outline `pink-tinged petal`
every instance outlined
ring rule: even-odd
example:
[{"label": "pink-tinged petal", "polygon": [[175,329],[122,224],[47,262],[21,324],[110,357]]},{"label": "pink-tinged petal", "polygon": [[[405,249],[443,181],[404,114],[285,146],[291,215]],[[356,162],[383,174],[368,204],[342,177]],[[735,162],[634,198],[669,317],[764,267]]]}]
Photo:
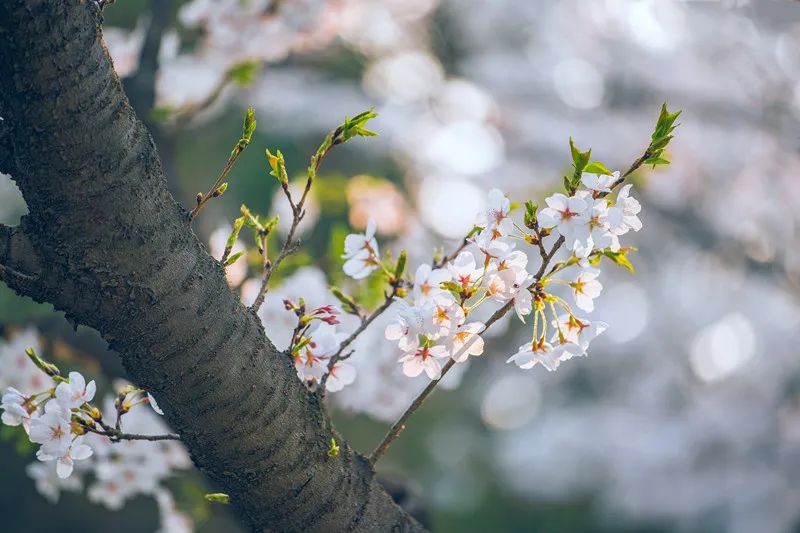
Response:
[{"label": "pink-tinged petal", "polygon": [[468,355],[478,356],[482,355],[484,350],[484,341],[482,337],[475,335],[467,341],[472,343],[468,349]]},{"label": "pink-tinged petal", "polygon": [[441,375],[441,367],[438,361],[434,358],[427,358],[423,363],[424,369],[426,374],[431,380],[435,380],[440,379]]},{"label": "pink-tinged petal", "polygon": [[357,374],[357,370],[353,365],[345,363],[341,363],[336,366],[336,378],[344,385],[348,385],[354,382],[356,378]]},{"label": "pink-tinged petal", "polygon": [[403,362],[403,372],[406,376],[411,377],[415,377],[419,376],[422,372],[424,368],[420,357],[414,357]]}]

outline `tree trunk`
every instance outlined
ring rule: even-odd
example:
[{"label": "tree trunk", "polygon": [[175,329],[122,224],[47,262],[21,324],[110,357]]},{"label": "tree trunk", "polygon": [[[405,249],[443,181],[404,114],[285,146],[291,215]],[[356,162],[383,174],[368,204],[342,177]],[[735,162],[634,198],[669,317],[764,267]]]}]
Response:
[{"label": "tree trunk", "polygon": [[13,175],[31,210],[17,228],[0,227],[0,278],[19,293],[56,306],[73,323],[95,327],[120,355],[131,379],[154,394],[173,428],[180,433],[195,463],[221,491],[231,494],[231,503],[251,529],[287,531],[370,531],[421,530],[421,526],[392,501],[376,480],[369,462],[342,442],[339,456],[326,456],[332,434],[316,396],[308,394],[298,379],[289,357],[277,351],[266,336],[258,317],[244,306],[226,284],[222,268],[193,234],[187,213],[169,194],[159,158],[149,133],[132,110],[101,40],[100,13],[94,2],[85,0],[2,0],[0,10],[0,170]]}]

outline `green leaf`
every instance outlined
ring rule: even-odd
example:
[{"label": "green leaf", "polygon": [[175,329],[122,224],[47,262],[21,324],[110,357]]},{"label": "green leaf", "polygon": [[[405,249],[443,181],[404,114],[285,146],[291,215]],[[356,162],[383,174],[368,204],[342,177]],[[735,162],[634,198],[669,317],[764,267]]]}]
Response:
[{"label": "green leaf", "polygon": [[404,248],[399,255],[393,274],[396,280],[401,278],[405,270],[407,259],[407,252]]},{"label": "green leaf", "polygon": [[634,268],[627,256],[629,252],[636,251],[636,247],[625,247],[616,252],[614,252],[609,249],[602,250],[603,255],[611,260],[618,265],[628,269],[631,273],[635,272]]},{"label": "green leaf", "polygon": [[248,107],[246,111],[245,116],[243,123],[242,141],[244,141],[248,145],[251,140],[254,132],[256,128],[256,123],[255,111],[253,107]]},{"label": "green leaf", "polygon": [[614,173],[611,171],[601,163],[596,161],[594,161],[587,164],[583,171],[583,172],[587,173],[596,174],[611,175]]},{"label": "green leaf", "polygon": [[224,266],[226,267],[231,265],[235,263],[245,252],[244,251],[240,251],[233,254],[225,261]]},{"label": "green leaf", "polygon": [[270,174],[278,179],[282,186],[288,186],[288,174],[286,170],[284,157],[280,150],[276,150],[276,154],[272,154],[268,148],[264,150],[271,170]]},{"label": "green leaf", "polygon": [[359,315],[358,306],[353,298],[349,295],[345,294],[342,290],[335,286],[330,287],[331,292],[337,299],[342,305],[345,311],[351,314]]},{"label": "green leaf", "polygon": [[591,148],[587,151],[583,152],[578,149],[575,145],[573,140],[571,136],[569,141],[571,154],[572,154],[573,164],[577,173],[581,173],[589,162],[591,155]]},{"label": "green leaf", "polygon": [[209,493],[204,496],[205,500],[213,503],[217,503],[227,505],[230,503],[230,495],[223,493]]},{"label": "green leaf", "polygon": [[241,86],[248,86],[253,83],[259,72],[261,67],[261,63],[257,61],[243,61],[232,66],[228,69],[227,78],[231,82]]},{"label": "green leaf", "polygon": [[526,201],[525,206],[524,223],[527,228],[533,229],[536,225],[536,217],[538,209],[538,205],[532,201],[528,200],[530,201]]}]

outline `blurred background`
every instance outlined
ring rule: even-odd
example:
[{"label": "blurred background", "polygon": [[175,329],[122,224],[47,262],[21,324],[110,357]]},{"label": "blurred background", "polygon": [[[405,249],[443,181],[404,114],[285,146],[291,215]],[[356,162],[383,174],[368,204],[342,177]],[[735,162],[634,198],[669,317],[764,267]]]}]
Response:
[{"label": "blurred background", "polygon": [[[408,502],[435,531],[680,531],[779,532],[800,530],[800,247],[800,3],[787,0],[219,0],[120,0],[105,10],[105,40],[135,108],[152,129],[176,200],[191,208],[196,192],[209,188],[240,134],[244,107],[254,105],[259,121],[254,141],[235,166],[227,193],[209,204],[193,227],[218,258],[242,202],[259,213],[289,213],[267,168],[263,147],[282,149],[290,172],[300,178],[319,141],[344,118],[374,105],[380,116],[371,125],[381,137],[349,143],[327,158],[302,229],[305,248],[287,263],[261,312],[269,335],[280,348],[287,344],[293,316],[282,309],[284,296],[329,302],[328,284],[344,284],[340,255],[344,235],[375,217],[382,248],[396,251],[405,246],[416,262],[429,260],[436,246],[451,250],[471,227],[490,187],[500,187],[516,200],[539,199],[557,189],[569,163],[569,136],[610,168],[625,170],[647,145],[662,101],[684,113],[669,155],[672,165],[634,175],[645,228],[625,242],[637,246],[634,276],[621,269],[604,268],[604,289],[593,316],[611,324],[588,358],[570,362],[551,375],[539,367],[527,372],[503,363],[529,333],[510,320],[493,332],[486,354],[446,384],[415,417],[380,467],[381,474],[404,489]],[[88,474],[80,489],[25,469],[35,458],[18,433],[4,427],[0,435],[0,513],[5,531],[186,531],[237,531],[224,507],[205,504],[203,478],[183,464],[161,480],[158,491],[142,489],[113,511]],[[13,383],[10,367],[26,345],[36,343],[43,354],[98,380],[104,390],[125,371],[95,331],[71,328],[61,313],[0,289],[0,386]],[[355,448],[368,452],[427,379],[403,377],[379,322],[358,342],[356,383],[333,396],[338,428]],[[229,271],[230,283],[250,302],[258,282],[258,255],[252,252]],[[0,175],[0,223],[15,224],[27,209],[11,179]],[[378,281],[357,293],[366,304],[380,297]]]}]

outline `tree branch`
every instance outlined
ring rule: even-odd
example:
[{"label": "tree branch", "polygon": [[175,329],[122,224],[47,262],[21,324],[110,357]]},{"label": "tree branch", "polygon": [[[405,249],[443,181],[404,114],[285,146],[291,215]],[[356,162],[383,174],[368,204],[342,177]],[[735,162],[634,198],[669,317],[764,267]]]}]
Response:
[{"label": "tree branch", "polygon": [[[391,500],[375,478],[369,463],[338,438],[340,454],[328,457],[331,433],[324,429],[320,400],[308,395],[289,361],[267,340],[257,315],[244,307],[226,284],[223,271],[186,224],[187,212],[171,198],[153,140],[130,106],[101,41],[100,13],[95,3],[78,0],[5,0],[0,5],[0,104],[11,128],[14,157],[23,171],[14,176],[31,210],[21,223],[21,238],[12,237],[11,256],[22,265],[47,265],[30,287],[11,282],[12,288],[39,301],[50,302],[75,322],[97,329],[121,357],[130,378],[156,395],[170,425],[180,434],[196,465],[218,486],[231,496],[231,504],[251,530],[355,531],[420,530],[421,526]],[[26,247],[33,252],[28,258],[15,252]]]}]

